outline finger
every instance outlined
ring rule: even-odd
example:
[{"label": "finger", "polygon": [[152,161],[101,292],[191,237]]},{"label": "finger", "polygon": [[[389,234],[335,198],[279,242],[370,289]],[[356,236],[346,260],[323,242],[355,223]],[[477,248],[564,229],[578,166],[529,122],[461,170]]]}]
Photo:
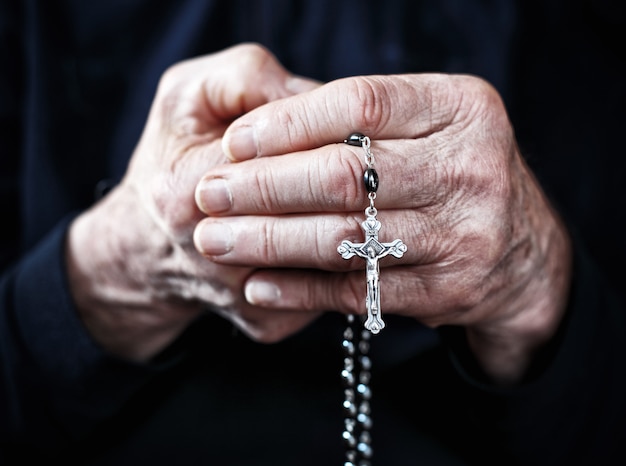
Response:
[{"label": "finger", "polygon": [[346,313],[360,313],[363,309],[364,277],[363,273],[354,272],[346,273],[323,272],[318,270],[308,270],[286,269],[272,270],[262,269],[251,274],[244,285],[244,291],[246,299],[249,303],[255,306],[311,313],[316,311],[333,310]]},{"label": "finger", "polygon": [[[244,286],[247,302],[259,307],[269,307],[307,314],[329,310],[362,315],[366,313],[365,300],[367,289],[365,272],[338,273],[309,270],[260,270],[249,277]],[[449,316],[450,299],[444,297],[445,301],[433,299],[428,293],[428,279],[419,276],[419,268],[392,267],[384,270],[379,281],[380,290],[381,308],[383,314],[393,314],[414,317],[430,325],[437,325],[439,321],[438,314],[444,312]]]},{"label": "finger", "polygon": [[269,156],[303,150],[342,140],[354,131],[359,131],[374,139],[418,138],[439,131],[464,116],[465,112],[485,101],[485,96],[496,92],[484,92],[488,85],[476,78],[435,74],[419,75],[376,76],[349,78],[334,81],[311,92],[263,106],[243,116],[231,124],[225,133],[222,146],[224,151],[231,160],[239,161],[261,156]]},{"label": "finger", "polygon": [[[338,247],[345,239],[354,243],[362,243],[364,238],[363,214],[329,214],[321,215],[252,216],[217,218],[210,217],[200,220],[194,232],[194,243],[197,250],[216,263],[257,267],[290,268],[313,268],[336,271],[356,270],[363,268],[363,259],[355,256],[345,261],[338,251]],[[397,239],[401,240],[409,247],[402,258],[391,256],[381,258],[380,267],[397,264],[430,263],[445,257],[448,252],[445,248],[451,245],[456,246],[455,234],[446,223],[438,224],[440,217],[421,214],[417,211],[394,210],[379,213],[378,217],[382,225],[379,234],[379,242],[390,243]]]},{"label": "finger", "polygon": [[[196,202],[201,211],[209,215],[279,214],[302,212],[347,212],[362,211],[368,205],[367,192],[363,179],[365,164],[362,149],[344,144],[332,144],[312,150],[275,157],[259,158],[235,164],[224,164],[207,172],[196,188]],[[400,209],[417,208],[435,204],[448,191],[450,186],[459,186],[461,181],[456,179],[462,170],[444,170],[447,159],[445,144],[430,145],[422,141],[395,140],[391,141],[376,141],[372,146],[379,178],[376,205],[379,209]]]},{"label": "finger", "polygon": [[[332,310],[344,313],[363,315],[367,314],[366,303],[367,287],[365,273],[357,271],[347,273],[327,272],[311,270],[269,270],[263,269],[251,274],[244,286],[246,300],[258,307],[267,307],[308,315],[312,313]],[[465,325],[469,324],[473,318],[468,314],[468,296],[476,295],[476,291],[459,282],[459,275],[454,273],[444,274],[434,273],[429,266],[399,266],[385,269],[381,274],[379,284],[382,316],[392,314],[414,318],[427,326],[434,327],[446,324]]]},{"label": "finger", "polygon": [[194,192],[199,179],[207,170],[225,161],[220,145],[220,139],[226,126],[235,116],[273,99],[283,97],[317,84],[296,77],[286,71],[269,52],[259,46],[247,44],[228,49],[222,52],[179,63],[168,70],[161,80],[144,132],[130,164],[125,181],[136,184],[139,191],[145,193],[149,206],[159,224],[181,237],[188,237],[190,221],[200,216],[194,201]]},{"label": "finger", "polygon": [[181,129],[183,133],[204,133],[216,124],[227,122],[265,103],[318,87],[320,83],[289,73],[268,50],[256,44],[245,44],[232,47],[218,53],[184,61],[167,70],[160,82],[156,98],[160,115],[165,118],[166,122]]}]

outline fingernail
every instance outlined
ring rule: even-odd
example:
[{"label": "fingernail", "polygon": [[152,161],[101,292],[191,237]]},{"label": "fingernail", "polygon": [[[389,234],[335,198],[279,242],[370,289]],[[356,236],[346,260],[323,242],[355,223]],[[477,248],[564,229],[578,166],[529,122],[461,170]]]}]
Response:
[{"label": "fingernail", "polygon": [[195,193],[196,203],[202,212],[209,214],[214,213],[218,213],[230,210],[232,206],[232,194],[226,181],[220,177],[207,180],[201,180],[198,185]]},{"label": "fingernail", "polygon": [[226,224],[219,222],[209,222],[201,225],[197,228],[194,237],[194,242],[201,253],[211,256],[217,256],[225,254],[232,250],[233,246],[233,233],[230,227]]},{"label": "fingernail", "polygon": [[257,157],[258,148],[256,136],[253,126],[241,126],[231,131],[227,131],[222,142],[222,148],[228,159],[235,161],[239,161],[251,159]]},{"label": "fingernail", "polygon": [[263,306],[269,306],[274,304],[281,299],[281,291],[275,284],[265,281],[249,281],[245,287],[245,297],[249,304]]}]

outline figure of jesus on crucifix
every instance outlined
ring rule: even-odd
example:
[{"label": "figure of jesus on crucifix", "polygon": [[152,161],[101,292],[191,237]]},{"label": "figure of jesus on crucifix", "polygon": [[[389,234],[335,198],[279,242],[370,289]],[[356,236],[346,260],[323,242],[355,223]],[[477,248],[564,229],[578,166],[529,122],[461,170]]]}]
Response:
[{"label": "figure of jesus on crucifix", "polygon": [[345,259],[357,256],[366,260],[366,276],[367,284],[366,307],[368,316],[364,326],[374,334],[380,332],[385,326],[380,309],[380,286],[379,281],[380,277],[379,260],[388,255],[392,255],[398,258],[402,257],[408,248],[399,238],[390,243],[381,243],[378,239],[378,233],[382,225],[376,218],[375,214],[368,214],[367,218],[361,225],[365,232],[365,241],[361,243],[353,243],[345,239],[337,248],[339,254]]}]

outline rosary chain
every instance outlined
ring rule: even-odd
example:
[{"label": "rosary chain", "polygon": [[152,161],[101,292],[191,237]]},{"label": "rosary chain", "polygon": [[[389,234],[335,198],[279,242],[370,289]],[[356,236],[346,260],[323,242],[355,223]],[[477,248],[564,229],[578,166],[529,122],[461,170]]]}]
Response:
[{"label": "rosary chain", "polygon": [[341,374],[345,385],[344,392],[345,396],[343,406],[346,413],[343,436],[347,448],[344,466],[371,466],[371,460],[373,453],[370,430],[372,426],[371,409],[370,405],[371,395],[370,383],[371,375],[371,362],[369,357],[370,331],[360,329],[356,323],[357,319],[354,315],[347,315],[348,324],[344,332],[342,344],[344,353],[344,367]]},{"label": "rosary chain", "polygon": [[389,243],[381,243],[378,239],[378,231],[382,226],[376,218],[377,210],[374,204],[379,183],[378,175],[374,167],[374,157],[371,151],[371,139],[360,133],[353,133],[343,142],[349,145],[360,147],[364,150],[366,167],[363,176],[363,180],[369,202],[368,206],[365,210],[366,220],[361,224],[366,234],[365,243],[354,243],[344,240],[337,249],[344,259],[348,259],[356,255],[367,260],[367,296],[366,300],[367,318],[364,324],[354,315],[347,315],[347,326],[344,332],[342,343],[344,354],[344,365],[341,374],[345,385],[343,406],[346,412],[342,436],[347,445],[344,466],[370,466],[373,453],[371,433],[372,421],[370,401],[372,396],[370,385],[371,373],[371,361],[369,356],[371,335],[377,333],[385,326],[380,313],[380,298],[378,281],[379,273],[378,259],[389,254],[399,258],[405,253],[407,247],[399,239]]},{"label": "rosary chain", "polygon": [[[371,395],[370,383],[371,375],[371,363],[369,354],[371,332],[362,329],[354,315],[348,315],[342,343],[344,354],[344,367],[341,374],[344,381],[344,407],[346,414],[344,425],[343,437],[347,448],[344,466],[371,466],[371,460],[373,453],[370,430],[372,426],[371,409],[370,405]],[[365,162],[367,167],[364,174],[364,182],[368,193],[369,205],[366,211],[366,216],[375,217],[377,213],[374,203],[378,181],[377,174],[373,167],[374,158],[370,149],[371,143],[370,138],[359,133],[354,133],[343,142],[351,145],[363,147],[365,155]]]}]

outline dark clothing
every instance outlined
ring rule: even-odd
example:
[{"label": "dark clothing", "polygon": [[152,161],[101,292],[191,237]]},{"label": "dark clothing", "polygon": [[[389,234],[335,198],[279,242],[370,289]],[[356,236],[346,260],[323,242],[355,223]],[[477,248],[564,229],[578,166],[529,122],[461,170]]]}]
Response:
[{"label": "dark clothing", "polygon": [[108,2],[0,0],[0,199],[3,222],[0,235],[0,464],[27,464],[55,459],[67,464],[104,465],[301,465],[342,464],[343,394],[340,377],[342,316],[329,314],[300,334],[273,346],[253,343],[216,315],[207,314],[152,364],[133,365],[107,355],[91,340],[77,317],[68,288],[63,256],[65,232],[72,218],[95,202],[98,190],[120,178],[142,130],[161,72],[179,60],[216,51],[245,40],[264,43],[290,71],[325,81],[349,75],[432,71],[474,73],[492,82],[504,96],[523,153],[574,235],[576,255],[573,286],[567,316],[554,343],[542,355],[527,382],[514,389],[496,389],[485,383],[466,350],[462,331],[453,327],[430,331],[407,319],[388,317],[388,328],[373,339],[374,465],[499,465],[624,464],[626,460],[626,328],[623,284],[626,253],[620,228],[626,216],[626,194],[619,188],[626,173],[623,133],[626,129],[626,55],[621,44],[626,26],[624,7],[619,1],[407,0],[366,1],[112,0]]}]

